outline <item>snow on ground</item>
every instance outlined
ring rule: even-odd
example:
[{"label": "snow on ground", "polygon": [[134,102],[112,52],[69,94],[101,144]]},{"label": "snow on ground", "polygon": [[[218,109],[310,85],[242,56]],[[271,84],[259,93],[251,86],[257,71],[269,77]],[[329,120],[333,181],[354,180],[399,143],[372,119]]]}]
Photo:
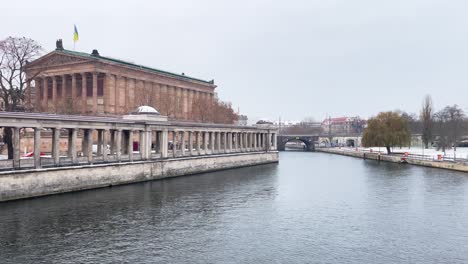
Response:
[{"label": "snow on ground", "polygon": [[[404,153],[407,152],[410,154],[419,155],[432,156],[436,160],[438,154],[444,156],[444,153],[433,148],[423,149],[419,147],[403,148],[396,147],[392,149],[392,152]],[[458,147],[455,153],[453,148],[446,150],[445,157],[450,158],[456,156],[458,158],[468,159],[468,148],[464,147]],[[359,147],[358,150],[361,151],[369,151],[372,149],[373,152],[377,152],[379,151],[384,154],[386,154],[386,150],[385,147],[377,147],[365,148]],[[352,150],[356,151],[356,148],[351,148],[341,147],[344,149],[352,151]]]}]

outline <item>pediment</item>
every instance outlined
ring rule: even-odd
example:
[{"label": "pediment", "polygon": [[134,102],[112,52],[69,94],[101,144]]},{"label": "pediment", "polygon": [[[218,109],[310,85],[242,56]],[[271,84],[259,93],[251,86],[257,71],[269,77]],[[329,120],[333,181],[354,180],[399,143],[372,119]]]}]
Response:
[{"label": "pediment", "polygon": [[28,66],[29,68],[34,67],[48,67],[55,66],[66,65],[85,62],[90,60],[89,59],[83,58],[76,56],[65,54],[50,53],[50,54],[44,56],[34,61],[29,65]]}]

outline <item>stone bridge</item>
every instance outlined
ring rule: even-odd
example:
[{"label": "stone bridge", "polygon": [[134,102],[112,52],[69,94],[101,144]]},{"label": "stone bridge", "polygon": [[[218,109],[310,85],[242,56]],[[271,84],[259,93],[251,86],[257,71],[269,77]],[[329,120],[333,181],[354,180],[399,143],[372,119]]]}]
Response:
[{"label": "stone bridge", "polygon": [[306,147],[305,151],[315,151],[315,143],[317,143],[319,138],[319,136],[315,135],[278,135],[277,138],[277,149],[280,151],[284,151],[286,146],[286,143],[295,141],[299,141],[304,143]]}]

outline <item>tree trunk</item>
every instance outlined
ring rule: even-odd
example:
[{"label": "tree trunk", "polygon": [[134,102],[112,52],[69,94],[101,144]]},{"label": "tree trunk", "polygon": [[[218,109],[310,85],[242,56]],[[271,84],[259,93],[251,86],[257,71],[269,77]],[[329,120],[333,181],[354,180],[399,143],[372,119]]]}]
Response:
[{"label": "tree trunk", "polygon": [[386,146],[387,154],[391,154],[391,150],[390,146]]},{"label": "tree trunk", "polygon": [[7,145],[8,155],[8,159],[13,159],[13,152],[14,154],[13,147],[13,142],[12,133],[12,129],[8,127],[5,127],[4,130],[4,136],[3,140],[6,145]]}]

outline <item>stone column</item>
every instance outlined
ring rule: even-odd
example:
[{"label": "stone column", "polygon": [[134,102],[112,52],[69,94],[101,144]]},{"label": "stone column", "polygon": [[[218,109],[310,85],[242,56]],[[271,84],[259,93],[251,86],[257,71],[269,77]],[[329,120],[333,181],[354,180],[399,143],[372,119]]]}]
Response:
[{"label": "stone column", "polygon": [[272,136],[273,137],[272,140],[272,150],[277,150],[277,137],[276,133],[273,133]]},{"label": "stone column", "polygon": [[60,128],[52,128],[53,137],[52,138],[52,154],[54,162],[54,165],[57,166],[59,165],[60,158],[59,154],[60,142]]},{"label": "stone column", "polygon": [[41,142],[40,131],[41,133],[41,128],[34,128],[34,167],[37,168],[41,168],[40,155],[41,151],[40,150]]},{"label": "stone column", "polygon": [[88,153],[87,152],[88,163],[92,164],[94,160],[93,157],[93,139],[92,134],[93,136],[94,129],[89,129],[87,130],[88,135],[88,139],[87,144],[88,145],[87,149]]},{"label": "stone column", "polygon": [[189,131],[188,134],[188,145],[189,155],[192,156],[193,154],[193,136],[192,131]]},{"label": "stone column", "polygon": [[116,146],[115,142],[116,144],[115,135],[116,131],[115,130],[111,130],[109,131],[110,133],[110,153],[111,155],[115,155],[116,153]]},{"label": "stone column", "polygon": [[161,150],[161,157],[163,158],[167,158],[168,154],[167,147],[168,149],[168,133],[167,129],[164,129],[161,133],[161,146],[160,144]]},{"label": "stone column", "polygon": [[[71,74],[71,99],[74,103],[77,98],[76,94],[76,78],[75,74]],[[75,110],[77,109],[72,109]]]},{"label": "stone column", "polygon": [[249,134],[250,133],[246,132],[244,134],[244,151],[247,151],[245,152],[249,151]]},{"label": "stone column", "polygon": [[217,145],[216,147],[217,153],[221,153],[222,152],[221,149],[222,151],[221,142],[221,132],[216,132],[216,145]]},{"label": "stone column", "polygon": [[101,156],[103,151],[102,152],[103,146],[102,139],[103,135],[103,131],[102,129],[98,129],[97,147],[97,156]]},{"label": "stone column", "polygon": [[103,87],[103,103],[104,113],[109,113],[109,105],[110,95],[109,74],[105,73],[107,74],[104,74]]},{"label": "stone column", "polygon": [[66,87],[67,89],[66,82],[66,75],[62,75],[61,77],[62,81],[61,94],[61,98],[60,100],[64,103],[67,98],[67,91]]},{"label": "stone column", "polygon": [[225,132],[222,133],[223,137],[223,152],[226,153],[227,153],[227,133]]},{"label": "stone column", "polygon": [[13,164],[14,168],[20,168],[20,128],[18,127],[14,127],[13,129],[12,127],[13,137],[13,143],[12,141],[13,149]]},{"label": "stone column", "polygon": [[240,135],[239,138],[240,151],[243,152],[245,151],[245,139],[243,131],[242,133],[238,134]]},{"label": "stone column", "polygon": [[231,132],[227,132],[226,134],[227,138],[227,152],[230,152],[228,153],[232,152],[232,134]]},{"label": "stone column", "polygon": [[210,146],[211,154],[214,154],[215,150],[215,132],[209,132],[210,140]]},{"label": "stone column", "polygon": [[87,109],[87,75],[86,73],[82,73],[81,76],[82,82],[82,86],[81,90],[82,94],[81,93],[82,105],[82,113],[85,114]]},{"label": "stone column", "polygon": [[25,89],[26,93],[26,101],[29,106],[30,106],[32,101],[31,100],[31,83],[30,81],[26,81],[26,85]]},{"label": "stone column", "polygon": [[[72,160],[72,164],[76,164],[78,160],[77,161],[77,156],[76,145],[77,139],[78,129],[74,128],[72,129],[71,130],[71,136],[69,139],[69,143],[70,155]],[[69,132],[70,134],[70,131]]]},{"label": "stone column", "polygon": [[120,129],[116,131],[116,140],[115,144],[117,160],[120,161],[121,161],[122,143],[122,129],[121,131]]},{"label": "stone column", "polygon": [[255,151],[258,150],[257,141],[257,133],[253,133],[253,147]]},{"label": "stone column", "polygon": [[236,135],[235,132],[232,132],[231,135],[231,152],[236,152],[236,143],[235,145],[236,138],[235,140]]},{"label": "stone column", "polygon": [[187,89],[183,89],[182,92],[183,108],[183,117],[186,121],[188,118],[188,91]]},{"label": "stone column", "polygon": [[118,75],[120,76],[116,76],[115,87],[115,113],[121,113],[120,97],[120,93],[122,84],[124,81],[125,77]]},{"label": "stone column", "polygon": [[181,140],[181,155],[184,156],[185,156],[185,132],[183,131],[180,132]]},{"label": "stone column", "polygon": [[203,132],[203,147],[205,156],[207,153],[208,155],[208,143],[209,137],[208,139],[209,135],[208,132],[204,131],[206,132]]},{"label": "stone column", "polygon": [[48,111],[48,82],[47,77],[44,77],[43,80],[43,100],[42,104],[44,109],[44,111]]},{"label": "stone column", "polygon": [[177,133],[176,131],[172,131],[173,141],[172,149],[173,153],[173,157],[176,157],[177,149]]},{"label": "stone column", "polygon": [[267,133],[266,150],[269,151],[271,150],[271,140],[272,142],[271,136],[272,134],[271,133]]},{"label": "stone column", "polygon": [[96,114],[97,112],[97,98],[98,74],[97,72],[93,72],[92,75],[93,80],[92,84],[93,86],[92,93],[93,105],[93,113]]},{"label": "stone column", "polygon": [[[34,101],[35,105],[33,106],[37,107],[41,106],[42,103],[41,98],[43,95],[43,90],[41,91],[40,87],[42,84],[42,80],[40,78],[36,78],[35,81],[35,103]],[[41,93],[42,91],[42,95]]]},{"label": "stone column", "polygon": [[[125,110],[130,109],[130,101],[129,103],[130,95],[130,80],[128,77],[125,84],[125,97],[124,108]],[[146,82],[143,81],[143,87],[145,87]],[[151,96],[151,94],[147,94],[146,96]],[[144,90],[147,91],[149,90]]]},{"label": "stone column", "polygon": [[132,162],[133,160],[133,130],[129,130],[128,133],[127,150],[128,148],[129,161]]},{"label": "stone column", "polygon": [[56,76],[52,76],[52,99],[54,110],[55,111],[57,103],[57,83]]},{"label": "stone column", "polygon": [[259,133],[258,136],[258,138],[259,150],[263,150],[263,133]]},{"label": "stone column", "polygon": [[198,131],[195,132],[196,138],[196,149],[197,155],[200,155],[201,154],[200,151],[201,153],[200,148],[200,132]]},{"label": "stone column", "polygon": [[187,113],[188,111],[187,118],[188,120],[192,120],[193,116],[193,111],[192,107],[193,103],[193,99],[194,91],[190,90],[187,90],[188,94],[188,104],[187,109],[188,107]]},{"label": "stone column", "polygon": [[102,150],[103,161],[106,162],[108,161],[108,150],[107,146],[108,144],[108,135],[109,131],[107,130],[100,130],[102,136],[103,152]]},{"label": "stone column", "polygon": [[146,152],[145,148],[147,144],[145,144],[145,134],[144,130],[140,130],[142,131],[139,131],[139,152],[143,160],[147,159],[146,155],[147,151]]}]

